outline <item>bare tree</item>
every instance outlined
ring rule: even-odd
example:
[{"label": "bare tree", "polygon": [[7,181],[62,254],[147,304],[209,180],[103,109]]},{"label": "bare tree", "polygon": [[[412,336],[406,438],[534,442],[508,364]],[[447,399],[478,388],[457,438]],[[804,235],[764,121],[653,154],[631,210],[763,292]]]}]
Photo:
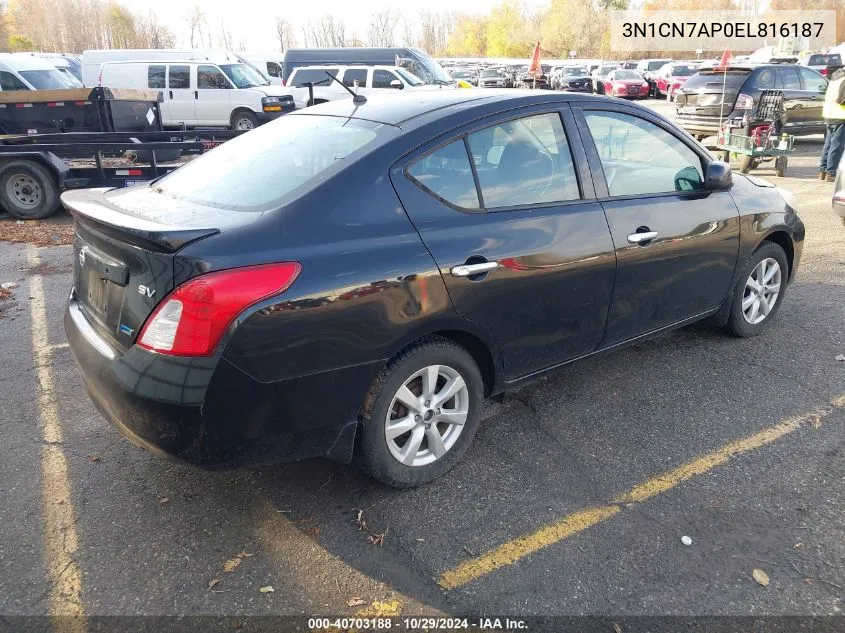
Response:
[{"label": "bare tree", "polygon": [[324,47],[343,47],[346,43],[346,37],[345,24],[341,21],[335,19],[333,15],[328,14],[321,17],[316,23],[309,21],[307,27],[303,29],[307,46]]},{"label": "bare tree", "polygon": [[277,38],[279,42],[280,50],[283,51],[296,46],[296,42],[291,24],[284,18],[276,16],[275,21]]},{"label": "bare tree", "polygon": [[188,23],[190,35],[190,42],[191,48],[195,48],[203,46],[203,27],[205,26],[206,22],[205,14],[200,5],[195,5],[191,10],[188,16]]},{"label": "bare tree", "polygon": [[445,12],[438,13],[427,10],[423,10],[420,14],[420,33],[419,46],[432,55],[441,53],[445,50],[457,20],[457,16],[453,13]]},{"label": "bare tree", "polygon": [[395,44],[395,33],[400,17],[398,10],[387,8],[371,15],[370,22],[368,28],[368,45],[376,47],[393,47]]},{"label": "bare tree", "polygon": [[224,17],[221,21],[221,44],[224,50],[233,50],[233,41],[231,32],[226,27],[226,22]]}]

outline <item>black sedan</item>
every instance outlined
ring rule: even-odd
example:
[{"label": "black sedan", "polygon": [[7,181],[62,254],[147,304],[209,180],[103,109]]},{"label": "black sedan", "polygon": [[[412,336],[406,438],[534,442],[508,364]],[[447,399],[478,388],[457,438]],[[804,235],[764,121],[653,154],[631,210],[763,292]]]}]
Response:
[{"label": "black sedan", "polygon": [[737,175],[669,121],[642,107],[613,99],[578,94],[492,90],[419,92],[370,98],[363,104],[342,99],[289,115],[230,141],[148,186],[66,192],[61,199],[76,219],[74,280],[64,320],[68,338],[90,396],[107,419],[139,446],[206,468],[223,468],[320,456],[358,463],[376,478],[395,486],[414,486],[443,474],[463,456],[479,426],[483,399],[573,361],[709,317],[736,336],[756,335],[771,325],[800,259],[805,231],[790,195],[758,179]]}]

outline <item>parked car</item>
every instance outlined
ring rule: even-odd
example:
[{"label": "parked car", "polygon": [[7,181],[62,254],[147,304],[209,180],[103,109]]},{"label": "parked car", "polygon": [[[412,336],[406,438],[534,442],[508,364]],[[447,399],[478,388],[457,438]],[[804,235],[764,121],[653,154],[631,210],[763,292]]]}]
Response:
[{"label": "parked car", "polygon": [[294,69],[300,66],[324,66],[328,65],[343,66],[401,66],[428,85],[454,86],[455,82],[451,79],[438,62],[421,49],[412,47],[373,48],[367,47],[342,47],[338,48],[287,49],[284,54],[283,82],[287,82]]},{"label": "parked car", "polygon": [[554,88],[574,92],[591,92],[592,89],[590,76],[586,67],[578,66],[566,66],[561,68],[556,77]]},{"label": "parked car", "polygon": [[105,62],[100,66],[99,85],[111,88],[157,89],[162,92],[163,102],[160,106],[165,127],[192,127],[211,126],[230,127],[237,130],[248,130],[294,109],[294,100],[284,87],[270,84],[250,66],[239,62],[228,63],[225,57],[217,62],[212,58],[206,62],[193,60]]},{"label": "parked car", "polygon": [[[350,92],[343,87],[349,87],[352,91],[366,96],[387,91],[411,90],[418,89],[432,90],[437,87],[424,84],[421,80],[402,68],[394,66],[313,66],[296,68],[289,78],[287,89],[292,96],[297,109],[334,100],[351,98]],[[337,78],[343,85],[331,79],[329,75]],[[312,90],[307,86],[313,83]]]},{"label": "parked car", "polygon": [[26,55],[43,59],[51,64],[63,74],[68,82],[74,87],[82,87],[81,70],[81,63],[78,57],[70,54],[31,52],[25,53],[17,53],[17,55]]},{"label": "parked car", "polygon": [[635,60],[627,60],[629,61],[622,62],[620,66],[621,68],[631,70],[636,70],[638,62]]},{"label": "parked car", "polygon": [[791,134],[812,134],[824,132],[825,128],[822,111],[828,81],[815,71],[806,67],[789,64],[755,66],[743,65],[730,65],[726,71],[714,69],[700,70],[686,81],[676,93],[677,122],[690,133],[701,138],[716,134],[721,120],[739,118],[756,108],[762,90],[769,89],[784,90],[785,117],[778,129]]},{"label": "parked car", "polygon": [[604,82],[608,75],[619,67],[619,62],[606,62],[594,69],[591,74],[592,88],[593,93],[603,94]]},{"label": "parked car", "polygon": [[602,81],[601,93],[611,96],[633,99],[640,99],[648,97],[649,85],[640,73],[634,70],[628,70],[617,68],[609,73]]},{"label": "parked car", "polygon": [[65,331],[88,391],[106,419],[138,445],[208,469],[321,456],[357,462],[377,479],[394,486],[416,486],[445,473],[464,455],[479,425],[483,400],[576,359],[625,345],[709,317],[736,336],[754,336],[771,326],[801,258],[804,230],[791,195],[760,180],[734,174],[668,120],[638,105],[568,93],[442,90],[371,97],[364,105],[339,100],[294,113],[223,144],[147,187],[66,192],[62,199],[75,218],[73,287],[65,310]]},{"label": "parked car", "polygon": [[834,187],[834,192],[832,200],[832,207],[834,212],[841,220],[845,227],[845,155],[844,153],[838,167]]},{"label": "parked car", "polygon": [[662,58],[660,59],[647,59],[641,60],[637,63],[636,70],[642,74],[645,79],[649,84],[649,96],[657,96],[657,87],[656,74],[664,65],[674,60]]},{"label": "parked car", "polygon": [[58,70],[55,65],[45,59],[30,55],[0,53],[0,90],[4,91],[21,90],[39,90],[62,89],[77,87],[72,83],[75,79]]},{"label": "parked car", "polygon": [[477,85],[482,88],[503,87],[512,87],[504,68],[498,67],[493,67],[482,70],[479,77]]},{"label": "parked car", "polygon": [[671,62],[666,64],[655,74],[656,88],[656,96],[666,96],[671,101],[675,92],[682,86],[687,79],[698,71],[698,64],[687,62]]},{"label": "parked car", "polygon": [[472,85],[477,85],[478,78],[476,73],[467,69],[455,69],[449,73],[452,80],[457,81],[464,81]]},{"label": "parked car", "polygon": [[831,54],[813,54],[800,58],[797,62],[798,65],[813,69],[826,78],[830,79],[834,72],[843,68],[843,64],[841,56],[837,53]]},{"label": "parked car", "polygon": [[250,65],[259,72],[270,84],[279,85],[285,85],[282,79],[283,67],[283,55],[279,54],[252,54],[242,53],[238,55],[239,60]]},{"label": "parked car", "polygon": [[81,58],[82,79],[84,87],[95,87],[100,85],[100,71],[103,64],[107,62],[125,62],[134,61],[138,62],[161,61],[209,61],[213,60],[218,63],[236,63],[240,61],[236,55],[225,51],[210,49],[91,49],[84,51]]}]

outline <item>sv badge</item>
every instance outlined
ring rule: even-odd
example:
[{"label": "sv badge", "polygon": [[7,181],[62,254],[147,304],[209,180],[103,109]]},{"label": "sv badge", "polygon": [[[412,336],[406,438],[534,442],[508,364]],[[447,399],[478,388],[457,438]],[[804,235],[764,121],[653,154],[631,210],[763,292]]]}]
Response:
[{"label": "sv badge", "polygon": [[152,298],[155,293],[155,289],[148,287],[144,285],[139,285],[138,290],[139,294],[146,296],[148,298]]}]

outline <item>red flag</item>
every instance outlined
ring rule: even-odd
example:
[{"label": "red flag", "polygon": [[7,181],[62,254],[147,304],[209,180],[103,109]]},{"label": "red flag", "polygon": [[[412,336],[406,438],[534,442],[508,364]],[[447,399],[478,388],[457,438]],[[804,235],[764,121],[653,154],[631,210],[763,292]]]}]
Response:
[{"label": "red flag", "polygon": [[540,44],[539,40],[536,44],[533,52],[531,64],[529,66],[528,72],[533,75],[538,75],[542,74],[542,71],[540,63]]},{"label": "red flag", "polygon": [[722,57],[716,70],[720,70],[725,71],[730,64],[732,60],[732,55],[729,49],[726,49],[724,52]]}]

